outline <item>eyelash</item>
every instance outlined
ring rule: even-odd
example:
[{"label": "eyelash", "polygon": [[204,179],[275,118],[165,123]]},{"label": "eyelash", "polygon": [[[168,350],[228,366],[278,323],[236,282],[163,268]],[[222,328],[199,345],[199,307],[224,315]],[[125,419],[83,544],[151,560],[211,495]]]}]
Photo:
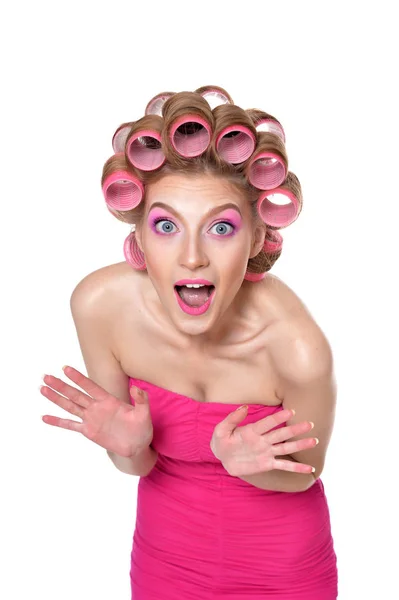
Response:
[{"label": "eyelash", "polygon": [[[220,223],[226,224],[232,227],[232,231],[228,234],[222,235],[217,236],[220,237],[228,237],[233,234],[236,228],[233,224],[226,220],[221,220],[221,221],[214,223],[212,227],[214,227],[217,225],[222,224]],[[158,223],[164,221],[172,223],[176,228],[176,226],[174,222],[169,219],[167,219],[162,217],[158,217],[160,218],[156,218],[152,224],[153,227],[155,228]],[[164,235],[168,235],[168,233],[164,232],[163,233]],[[161,233],[159,232],[157,231],[157,233]]]}]

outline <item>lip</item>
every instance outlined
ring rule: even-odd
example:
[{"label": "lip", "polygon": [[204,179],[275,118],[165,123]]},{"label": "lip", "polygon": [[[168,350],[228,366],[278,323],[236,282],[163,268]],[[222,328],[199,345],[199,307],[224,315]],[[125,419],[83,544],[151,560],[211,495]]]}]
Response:
[{"label": "lip", "polygon": [[173,285],[178,286],[182,286],[188,284],[201,284],[209,286],[213,286],[215,287],[213,283],[207,280],[203,279],[183,279],[178,281]]},{"label": "lip", "polygon": [[204,314],[209,308],[213,301],[215,294],[215,287],[209,297],[207,301],[203,306],[199,307],[190,307],[184,303],[175,289],[174,290],[175,295],[178,303],[181,309],[187,314],[194,316],[198,316]]}]

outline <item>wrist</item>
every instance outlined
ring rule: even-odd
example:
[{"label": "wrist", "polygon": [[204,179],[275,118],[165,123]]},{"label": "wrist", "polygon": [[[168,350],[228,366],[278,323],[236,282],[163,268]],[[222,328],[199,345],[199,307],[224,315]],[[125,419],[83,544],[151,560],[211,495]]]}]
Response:
[{"label": "wrist", "polygon": [[158,454],[150,445],[140,450],[130,457],[131,464],[136,473],[137,474],[144,477],[148,475],[156,465],[158,458]]}]

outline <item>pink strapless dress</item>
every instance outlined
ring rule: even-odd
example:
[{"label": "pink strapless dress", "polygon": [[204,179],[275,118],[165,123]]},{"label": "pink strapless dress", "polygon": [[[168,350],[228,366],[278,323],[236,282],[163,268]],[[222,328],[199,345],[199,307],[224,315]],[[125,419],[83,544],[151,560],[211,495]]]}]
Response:
[{"label": "pink strapless dress", "polygon": [[[130,569],[132,600],[336,600],[338,593],[337,561],[331,531],[329,509],[320,477],[306,492],[288,493],[261,490],[237,477],[230,476],[209,448],[214,427],[236,408],[237,404],[204,403],[133,377],[130,382],[148,393],[154,430],[152,446],[159,454],[157,464],[147,477],[141,477],[138,484],[137,510]],[[251,423],[281,410],[283,405],[271,406],[249,405],[247,418],[241,424]]]}]

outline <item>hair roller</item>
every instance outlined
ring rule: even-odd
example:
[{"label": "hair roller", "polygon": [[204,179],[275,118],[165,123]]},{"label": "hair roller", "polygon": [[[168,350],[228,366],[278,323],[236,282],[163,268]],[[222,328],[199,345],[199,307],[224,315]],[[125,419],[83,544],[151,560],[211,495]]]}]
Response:
[{"label": "hair roller", "polygon": [[[278,229],[286,227],[294,222],[300,214],[302,207],[302,196],[301,187],[298,178],[291,172],[289,172],[285,182],[280,186],[272,190],[266,191],[261,194],[257,203],[257,210],[260,217],[267,225]],[[290,202],[282,204],[277,204],[271,200],[277,194],[284,196]]]},{"label": "hair roller", "polygon": [[137,270],[146,270],[146,265],[145,258],[143,253],[140,249],[137,243],[135,236],[135,226],[133,226],[131,232],[126,238],[123,245],[123,250],[124,256],[126,261]]},{"label": "hair roller", "polygon": [[247,270],[244,278],[253,281],[259,281],[272,268],[273,264],[277,261],[280,256],[282,251],[281,248],[275,251],[267,250],[266,251],[264,247],[255,257],[249,259],[247,266]]},{"label": "hair roller", "polygon": [[204,86],[199,88],[194,92],[199,94],[206,99],[212,110],[218,105],[225,104],[234,104],[233,100],[229,94],[222,88],[217,86]]},{"label": "hair roller", "polygon": [[126,141],[125,152],[127,160],[135,167],[140,170],[149,171],[155,170],[162,166],[166,159],[162,148],[161,137],[161,133],[163,125],[163,119],[157,115],[147,115],[135,123],[130,132]]},{"label": "hair roller", "polygon": [[285,145],[286,140],[285,133],[283,127],[279,121],[271,115],[265,112],[258,109],[247,109],[246,112],[253,122],[255,126],[256,132],[266,132],[273,133],[276,135],[278,135]]},{"label": "hair roller", "polygon": [[152,114],[160,116],[162,115],[162,110],[163,106],[167,99],[174,95],[174,92],[164,92],[159,94],[158,94],[149,101],[146,107],[145,111],[145,115],[149,115]]},{"label": "hair roller", "polygon": [[103,171],[102,182],[101,180],[103,194],[107,205],[110,209],[121,211],[126,211],[135,208],[142,200],[144,193],[144,186],[138,177],[133,174],[127,165],[124,153],[118,153],[108,159],[104,166]]},{"label": "hair roller", "polygon": [[273,253],[281,251],[283,243],[283,239],[281,234],[277,230],[267,229],[263,249],[267,253]]},{"label": "hair roller", "polygon": [[247,270],[244,279],[248,280],[252,282],[257,282],[265,278],[265,277],[267,273],[265,272],[259,273],[251,272]]},{"label": "hair roller", "polygon": [[237,164],[245,162],[252,154],[256,145],[256,130],[251,120],[242,108],[234,105],[225,104],[216,107],[213,111],[215,119],[214,151],[226,162],[233,164]]},{"label": "hair roller", "polygon": [[195,157],[204,153],[208,148],[212,138],[214,123],[214,118],[208,102],[198,94],[191,92],[180,92],[168,99],[163,106],[164,128],[162,132],[162,139],[166,156],[170,153],[175,158],[183,157],[185,159]]},{"label": "hair roller", "polygon": [[114,134],[112,140],[112,146],[115,154],[117,153],[124,152],[125,148],[126,140],[134,123],[133,121],[129,123],[125,123],[119,126],[119,127]]},{"label": "hair roller", "polygon": [[288,156],[284,144],[280,138],[273,133],[260,132],[258,135],[258,145],[254,154],[251,159],[245,167],[245,174],[252,185],[258,189],[269,190],[276,188],[285,180],[288,172]]}]

